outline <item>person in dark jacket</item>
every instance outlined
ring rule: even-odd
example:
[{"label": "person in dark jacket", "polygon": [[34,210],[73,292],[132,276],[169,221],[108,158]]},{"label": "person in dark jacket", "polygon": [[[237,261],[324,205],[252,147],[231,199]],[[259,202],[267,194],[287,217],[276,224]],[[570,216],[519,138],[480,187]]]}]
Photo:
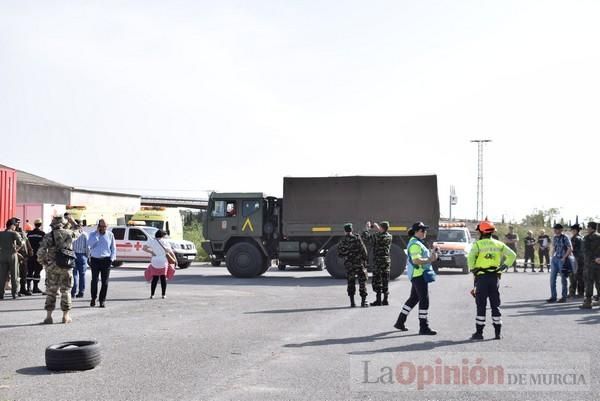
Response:
[{"label": "person in dark jacket", "polygon": [[[40,274],[43,268],[41,264],[38,262],[37,257],[28,258],[27,290],[35,294],[41,294],[42,292],[39,288]],[[34,229],[28,232],[27,237],[33,251],[33,255],[37,255],[41,243],[46,233],[41,229],[43,220],[37,219],[34,222]],[[33,288],[30,287],[33,281]]]},{"label": "person in dark jacket", "polygon": [[532,231],[528,231],[527,235],[524,239],[525,250],[524,259],[524,273],[527,269],[528,261],[531,265],[532,272],[535,272],[535,264],[534,260],[535,254],[535,245],[537,241],[534,236]]},{"label": "person in dark jacket", "polygon": [[569,297],[583,297],[585,286],[583,279],[584,262],[583,251],[583,238],[580,234],[581,228],[579,224],[571,225],[571,230],[572,234],[571,241],[573,248],[573,254],[575,261],[574,272],[570,274],[570,280]]}]

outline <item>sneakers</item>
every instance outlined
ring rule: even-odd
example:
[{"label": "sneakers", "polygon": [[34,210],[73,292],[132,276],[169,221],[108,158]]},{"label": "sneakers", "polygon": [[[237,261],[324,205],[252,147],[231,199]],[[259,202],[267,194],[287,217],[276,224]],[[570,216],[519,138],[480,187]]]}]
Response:
[{"label": "sneakers", "polygon": [[545,301],[548,303],[553,303],[557,301],[556,298],[550,298]]}]

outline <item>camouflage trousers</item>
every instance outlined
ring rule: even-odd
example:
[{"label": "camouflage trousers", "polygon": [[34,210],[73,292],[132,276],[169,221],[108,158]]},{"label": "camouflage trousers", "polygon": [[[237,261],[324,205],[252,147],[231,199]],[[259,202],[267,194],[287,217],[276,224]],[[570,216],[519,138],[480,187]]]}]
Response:
[{"label": "camouflage trousers", "polygon": [[46,311],[54,311],[58,294],[60,291],[61,301],[61,311],[69,311],[72,306],[71,290],[73,286],[73,274],[72,269],[67,269],[61,268],[53,264],[46,266],[46,292],[47,296],[45,306]]},{"label": "camouflage trousers", "polygon": [[374,265],[372,277],[372,286],[374,291],[379,293],[388,294],[389,290],[388,290],[390,275],[390,261],[375,261]]},{"label": "camouflage trousers", "polygon": [[356,281],[358,278],[359,288],[359,293],[362,298],[367,296],[366,284],[367,280],[367,272],[365,266],[346,266],[347,276],[347,292],[349,296],[354,296],[356,292]]}]

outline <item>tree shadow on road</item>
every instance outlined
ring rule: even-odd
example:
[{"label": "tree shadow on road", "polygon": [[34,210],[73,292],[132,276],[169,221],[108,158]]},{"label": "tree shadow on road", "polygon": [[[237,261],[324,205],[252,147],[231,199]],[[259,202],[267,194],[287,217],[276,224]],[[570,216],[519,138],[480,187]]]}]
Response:
[{"label": "tree shadow on road", "polygon": [[397,334],[402,332],[395,330],[393,331],[384,332],[366,336],[332,339],[327,339],[311,341],[297,344],[286,344],[282,347],[289,348],[296,348],[320,346],[339,345],[362,343],[370,343],[382,340],[386,340],[404,337],[416,336],[418,334],[406,335],[402,335],[388,336],[391,334]]},{"label": "tree shadow on road", "polygon": [[[406,345],[381,349],[377,350],[348,352],[351,355],[368,355],[380,353],[392,353],[416,351],[426,351],[436,349],[442,347],[466,344],[473,344],[491,341],[497,341],[491,338],[481,341],[474,341],[469,339],[457,341],[448,340],[432,341],[428,341],[421,343],[410,344]],[[408,337],[406,336],[397,336],[400,337]]]}]

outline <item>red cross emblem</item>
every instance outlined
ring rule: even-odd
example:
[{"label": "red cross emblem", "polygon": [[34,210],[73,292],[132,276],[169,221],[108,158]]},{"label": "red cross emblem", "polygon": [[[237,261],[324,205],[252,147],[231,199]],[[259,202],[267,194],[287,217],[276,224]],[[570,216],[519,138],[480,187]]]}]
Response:
[{"label": "red cross emblem", "polygon": [[142,246],[138,240],[134,246],[134,248],[137,250],[135,251],[139,251],[142,247]]}]

